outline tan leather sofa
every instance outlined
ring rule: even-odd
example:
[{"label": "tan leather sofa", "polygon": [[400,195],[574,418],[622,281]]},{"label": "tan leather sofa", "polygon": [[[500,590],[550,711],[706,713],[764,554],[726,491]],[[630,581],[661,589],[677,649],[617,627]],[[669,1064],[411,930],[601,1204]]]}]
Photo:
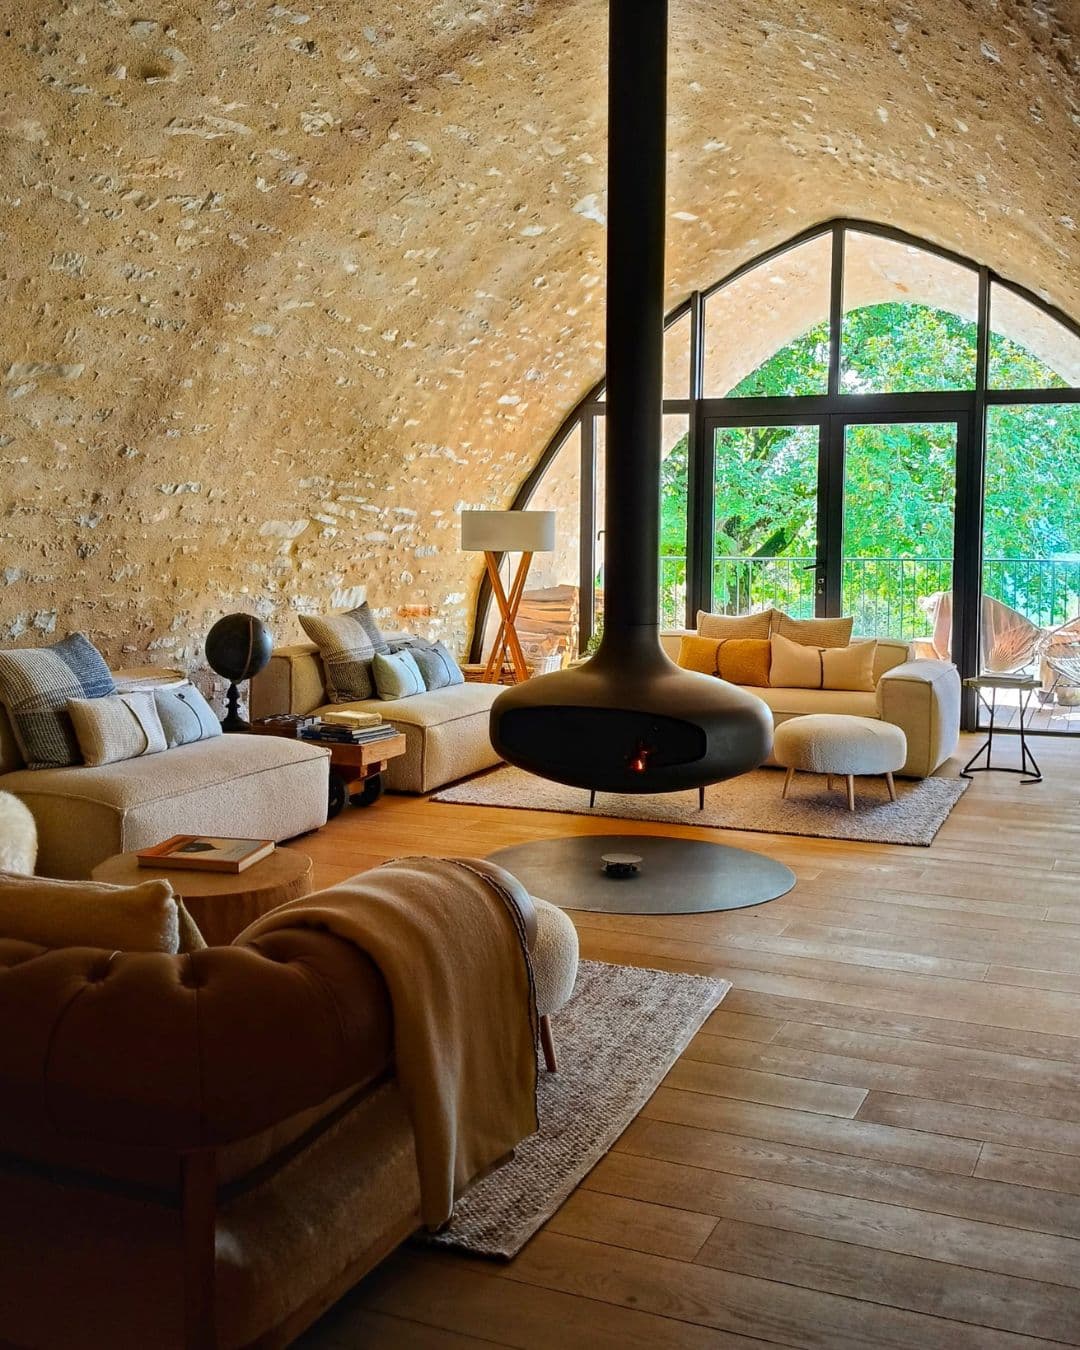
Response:
[{"label": "tan leather sofa", "polygon": [[[420,1223],[413,1134],[394,1075],[390,1004],[378,970],[356,947],[317,929],[297,927],[178,957],[75,948],[56,950],[0,938],[0,1292],[0,1344],[44,1350],[215,1350],[286,1345]],[[526,892],[515,883],[514,893],[531,946],[537,920]]]},{"label": "tan leather sofa", "polygon": [[[770,706],[775,725],[797,716],[815,713],[843,714],[881,719],[902,728],[907,740],[907,760],[899,773],[906,777],[927,778],[955,751],[959,740],[961,687],[957,669],[950,661],[914,659],[908,643],[886,638],[878,640],[874,669],[875,688],[872,692],[772,687],[747,687]],[[682,636],[694,630],[670,630],[661,635],[662,643],[673,660],[677,660]]]},{"label": "tan leather sofa", "polygon": [[18,796],[34,814],[39,839],[37,869],[41,875],[85,880],[97,864],[112,854],[146,847],[177,833],[218,833],[279,841],[319,828],[327,819],[329,757],[325,748],[274,737],[228,735],[105,766],[30,770],[24,767],[5,711],[0,706],[0,789]]},{"label": "tan leather sofa", "polygon": [[500,763],[488,734],[490,707],[501,688],[497,685],[470,682],[393,701],[374,698],[347,704],[331,704],[317,647],[302,643],[276,648],[266,668],[250,682],[251,717],[259,718],[286,713],[305,715],[344,708],[377,712],[406,737],[406,753],[389,761],[383,776],[387,789],[422,794]]}]

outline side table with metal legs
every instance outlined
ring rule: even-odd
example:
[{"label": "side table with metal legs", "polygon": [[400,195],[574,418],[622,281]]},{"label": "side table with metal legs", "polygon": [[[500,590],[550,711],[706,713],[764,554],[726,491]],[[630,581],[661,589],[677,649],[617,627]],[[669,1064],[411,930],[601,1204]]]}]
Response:
[{"label": "side table with metal legs", "polygon": [[[992,771],[1020,774],[1022,785],[1042,782],[1042,773],[1028,745],[1026,737],[1026,718],[1030,702],[1036,690],[1042,688],[1040,680],[1028,677],[981,675],[963,680],[964,686],[975,690],[981,704],[989,713],[990,719],[986,739],[964,767],[960,776],[970,779],[975,772]],[[1021,751],[1021,764],[1019,768],[992,764],[992,752],[995,730],[996,699],[999,688],[1017,691],[1019,707],[1019,723],[1018,728]],[[985,764],[976,765],[976,761],[985,754]],[[986,698],[986,690],[990,690],[990,699]]]}]

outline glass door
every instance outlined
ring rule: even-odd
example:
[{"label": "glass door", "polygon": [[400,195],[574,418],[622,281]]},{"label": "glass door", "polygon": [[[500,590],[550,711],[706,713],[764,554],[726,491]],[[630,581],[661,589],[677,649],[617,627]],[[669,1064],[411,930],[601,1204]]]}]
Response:
[{"label": "glass door", "polygon": [[[961,419],[898,415],[874,421],[833,418],[834,459],[843,464],[839,559],[833,559],[829,588],[837,602],[835,612],[854,616],[854,634],[894,638],[915,643],[917,656],[949,658],[953,647],[954,615],[953,599],[958,447],[961,439]],[[839,596],[833,579],[839,561]]]},{"label": "glass door", "polygon": [[[1027,728],[1034,731],[1080,734],[1080,403],[998,404],[987,409],[984,512],[983,516],[980,669],[987,673],[1026,677],[1039,681],[1028,707]],[[1005,689],[997,691],[996,728],[1017,730],[1022,691]],[[985,710],[980,706],[980,724],[988,722]]]},{"label": "glass door", "polygon": [[823,431],[823,419],[811,422],[764,418],[760,420],[714,420],[706,422],[705,444],[711,455],[712,483],[710,605],[713,612],[736,614],[776,607],[795,617],[813,616],[824,595],[824,556],[819,545]]}]

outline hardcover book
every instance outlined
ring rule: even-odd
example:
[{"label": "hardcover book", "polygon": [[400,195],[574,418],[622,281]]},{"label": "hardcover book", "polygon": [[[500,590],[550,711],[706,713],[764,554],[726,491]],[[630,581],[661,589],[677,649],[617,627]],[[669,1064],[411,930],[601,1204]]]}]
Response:
[{"label": "hardcover book", "polygon": [[139,866],[240,873],[274,851],[275,843],[271,840],[182,835],[177,835],[160,843],[136,852]]}]

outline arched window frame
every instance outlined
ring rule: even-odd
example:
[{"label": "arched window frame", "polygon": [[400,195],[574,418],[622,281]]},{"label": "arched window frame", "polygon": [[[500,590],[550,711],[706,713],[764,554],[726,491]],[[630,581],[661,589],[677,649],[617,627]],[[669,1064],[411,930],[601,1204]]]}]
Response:
[{"label": "arched window frame", "polygon": [[[709,607],[711,556],[713,463],[704,432],[706,419],[747,415],[819,419],[838,415],[882,415],[927,412],[952,413],[963,419],[966,434],[957,454],[957,544],[954,578],[957,613],[976,602],[980,582],[982,485],[985,461],[986,411],[990,405],[1080,402],[1080,386],[1029,389],[989,387],[990,293],[993,284],[1013,293],[1080,338],[1080,323],[1025,287],[952,250],[880,223],[841,217],[813,226],[746,262],[703,291],[695,291],[665,316],[665,332],[689,313],[690,361],[686,398],[665,398],[664,413],[686,415],[689,429],[686,624],[692,626],[697,609]],[[860,394],[841,391],[845,239],[849,232],[876,236],[931,253],[975,274],[978,286],[976,367],[973,389],[960,391]],[[828,385],[824,394],[742,398],[706,398],[704,391],[705,305],[711,296],[774,259],[824,235],[831,235]],[[567,415],[515,495],[511,508],[526,509],[563,444],[580,426],[580,646],[584,648],[592,633],[598,523],[595,516],[597,465],[594,420],[605,413],[604,380],[599,380]],[[486,577],[477,598],[471,658],[478,661],[491,597]],[[969,624],[955,650],[962,674],[975,673],[978,657],[975,627]],[[834,609],[838,598],[829,596],[824,611]]]}]

